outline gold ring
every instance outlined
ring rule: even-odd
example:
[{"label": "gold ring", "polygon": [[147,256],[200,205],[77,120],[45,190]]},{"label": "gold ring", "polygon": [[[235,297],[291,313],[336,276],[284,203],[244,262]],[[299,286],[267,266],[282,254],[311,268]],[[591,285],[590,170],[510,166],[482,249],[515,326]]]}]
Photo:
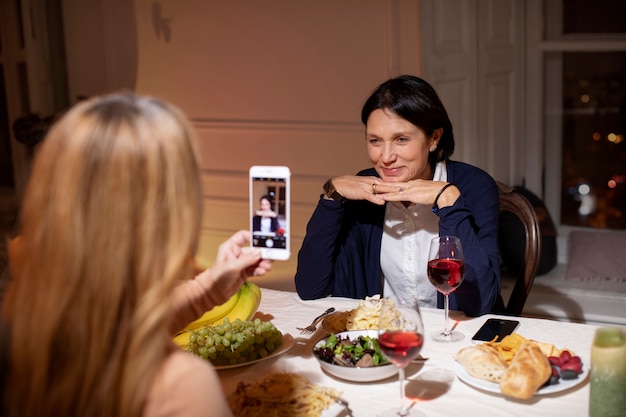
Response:
[{"label": "gold ring", "polygon": [[372,186],[372,193],[375,194],[376,194],[376,183],[373,183]]}]

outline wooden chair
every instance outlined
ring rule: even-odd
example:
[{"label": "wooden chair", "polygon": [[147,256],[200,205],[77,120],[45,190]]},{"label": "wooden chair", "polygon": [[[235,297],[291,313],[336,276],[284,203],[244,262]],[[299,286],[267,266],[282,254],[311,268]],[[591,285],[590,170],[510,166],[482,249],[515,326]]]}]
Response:
[{"label": "wooden chair", "polygon": [[522,223],[524,227],[526,239],[524,261],[518,275],[515,280],[514,288],[506,305],[506,313],[512,315],[518,316],[522,314],[522,310],[532,287],[537,270],[540,262],[541,244],[541,238],[539,224],[536,213],[533,206],[523,195],[516,191],[514,187],[509,186],[499,181],[496,181],[499,189],[500,205],[500,212],[507,211],[518,217]]}]

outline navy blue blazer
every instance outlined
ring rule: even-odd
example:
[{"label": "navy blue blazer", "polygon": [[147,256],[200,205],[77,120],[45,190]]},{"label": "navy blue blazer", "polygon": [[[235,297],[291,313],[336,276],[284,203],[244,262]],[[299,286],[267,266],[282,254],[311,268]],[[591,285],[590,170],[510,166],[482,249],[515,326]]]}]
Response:
[{"label": "navy blue blazer", "polygon": [[[302,299],[316,299],[331,295],[361,299],[383,292],[383,280],[380,263],[380,256],[385,207],[364,200],[340,202],[324,199],[322,195],[307,226],[306,235],[299,253],[295,282],[297,292]],[[453,206],[441,208],[435,212],[439,219],[439,236],[451,235],[460,237],[465,257],[466,266],[464,282],[449,297],[450,309],[463,311],[466,315],[476,316],[495,311],[500,311],[502,307],[498,241],[499,199],[497,185],[491,176],[479,168],[457,161],[447,161],[447,180],[457,186],[461,194]],[[379,176],[371,167],[356,174],[362,176]],[[438,306],[443,309],[443,295],[438,292]]]}]

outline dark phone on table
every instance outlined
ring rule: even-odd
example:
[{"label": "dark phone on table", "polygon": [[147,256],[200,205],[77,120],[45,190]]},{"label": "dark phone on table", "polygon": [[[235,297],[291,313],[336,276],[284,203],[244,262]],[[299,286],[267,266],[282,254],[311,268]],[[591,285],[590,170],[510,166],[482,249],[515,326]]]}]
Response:
[{"label": "dark phone on table", "polygon": [[490,318],[485,322],[472,338],[473,341],[492,341],[497,336],[497,341],[499,341],[506,336],[514,332],[519,326],[519,321],[503,319],[498,319]]}]

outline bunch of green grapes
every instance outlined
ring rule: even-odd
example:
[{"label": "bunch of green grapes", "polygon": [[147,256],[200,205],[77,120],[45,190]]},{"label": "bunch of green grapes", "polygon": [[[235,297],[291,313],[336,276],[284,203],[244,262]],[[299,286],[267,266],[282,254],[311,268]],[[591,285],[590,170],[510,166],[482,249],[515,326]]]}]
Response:
[{"label": "bunch of green grapes", "polygon": [[282,333],[270,322],[265,322],[259,319],[243,321],[239,319],[232,322],[226,317],[222,323],[212,326],[208,325],[191,331],[187,350],[205,359],[210,360],[215,366],[234,365],[251,361],[268,356],[282,344]]}]

